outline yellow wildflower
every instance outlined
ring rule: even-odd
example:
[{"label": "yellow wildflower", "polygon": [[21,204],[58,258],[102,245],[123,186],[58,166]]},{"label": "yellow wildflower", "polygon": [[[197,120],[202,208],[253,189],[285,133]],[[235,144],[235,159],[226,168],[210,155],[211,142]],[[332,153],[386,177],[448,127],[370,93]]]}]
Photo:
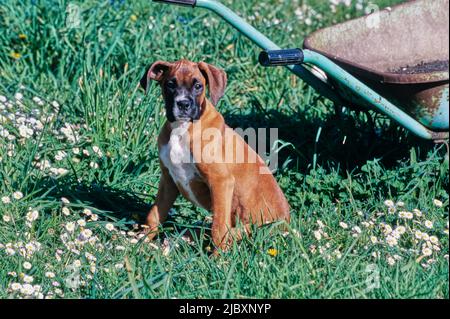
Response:
[{"label": "yellow wildflower", "polygon": [[277,249],[273,248],[269,249],[268,249],[267,253],[269,253],[267,254],[273,257],[277,256],[278,252]]},{"label": "yellow wildflower", "polygon": [[16,52],[11,52],[10,55],[12,58],[17,59],[21,58],[21,54]]}]

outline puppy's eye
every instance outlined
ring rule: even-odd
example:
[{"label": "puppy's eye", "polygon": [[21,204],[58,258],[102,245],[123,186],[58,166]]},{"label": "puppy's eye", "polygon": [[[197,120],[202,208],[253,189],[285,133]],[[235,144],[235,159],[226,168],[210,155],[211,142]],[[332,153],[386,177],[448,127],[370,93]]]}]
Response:
[{"label": "puppy's eye", "polygon": [[194,86],[195,90],[200,91],[203,87],[201,83],[196,83]]},{"label": "puppy's eye", "polygon": [[174,89],[178,86],[177,85],[176,81],[172,80],[168,82],[167,82],[166,86],[170,89]]}]

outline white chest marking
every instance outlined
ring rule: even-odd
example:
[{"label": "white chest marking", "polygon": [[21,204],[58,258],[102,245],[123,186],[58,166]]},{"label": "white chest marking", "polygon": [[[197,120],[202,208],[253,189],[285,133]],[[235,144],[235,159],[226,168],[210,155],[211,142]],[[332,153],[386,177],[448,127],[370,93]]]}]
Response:
[{"label": "white chest marking", "polygon": [[172,178],[177,185],[182,188],[192,202],[198,206],[200,205],[190,187],[190,182],[194,179],[199,177],[199,173],[194,163],[190,150],[190,145],[188,129],[191,123],[187,122],[177,123],[179,122],[175,122],[171,124],[172,126],[172,130],[169,142],[160,149],[160,156],[161,160],[168,170]]}]

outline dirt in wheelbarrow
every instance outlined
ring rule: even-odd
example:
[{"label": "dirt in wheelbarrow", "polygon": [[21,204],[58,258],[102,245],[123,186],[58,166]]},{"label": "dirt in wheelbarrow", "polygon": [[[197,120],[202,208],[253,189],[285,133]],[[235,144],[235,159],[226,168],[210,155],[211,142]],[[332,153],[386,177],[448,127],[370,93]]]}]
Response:
[{"label": "dirt in wheelbarrow", "polygon": [[395,69],[390,70],[391,73],[398,74],[415,74],[428,73],[444,71],[448,71],[449,69],[449,60],[435,60],[437,61],[427,62],[422,62],[416,65],[412,66],[409,65]]}]

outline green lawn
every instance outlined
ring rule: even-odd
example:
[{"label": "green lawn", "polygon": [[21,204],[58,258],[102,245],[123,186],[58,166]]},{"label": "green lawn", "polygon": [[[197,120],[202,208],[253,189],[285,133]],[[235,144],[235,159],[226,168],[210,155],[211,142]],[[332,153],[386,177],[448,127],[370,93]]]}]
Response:
[{"label": "green lawn", "polygon": [[[41,1],[9,0],[0,3],[0,298],[242,298],[449,298],[448,231],[449,180],[445,146],[419,140],[382,116],[370,113],[375,126],[368,125],[368,114],[347,111],[340,120],[335,116],[333,105],[282,68],[266,69],[257,65],[258,49],[228,25],[206,11],[155,4],[150,1]],[[218,107],[230,125],[236,127],[278,127],[280,139],[287,145],[280,151],[280,168],[275,174],[293,209],[289,233],[283,233],[272,225],[257,230],[253,237],[236,244],[232,250],[215,258],[210,256],[209,214],[180,198],[176,203],[171,219],[158,240],[148,244],[135,230],[136,223],[148,210],[156,194],[160,174],[157,158],[156,137],[165,120],[159,88],[154,84],[146,97],[137,87],[146,67],[156,60],[177,60],[182,57],[212,63],[225,69],[230,77],[226,94]],[[342,4],[332,11],[330,1],[226,0],[227,4],[281,46],[300,46],[303,38],[316,29],[362,15],[369,1],[351,1],[349,8]],[[197,229],[196,241],[188,242],[183,236],[190,229]],[[383,7],[400,1],[373,1]]]}]

